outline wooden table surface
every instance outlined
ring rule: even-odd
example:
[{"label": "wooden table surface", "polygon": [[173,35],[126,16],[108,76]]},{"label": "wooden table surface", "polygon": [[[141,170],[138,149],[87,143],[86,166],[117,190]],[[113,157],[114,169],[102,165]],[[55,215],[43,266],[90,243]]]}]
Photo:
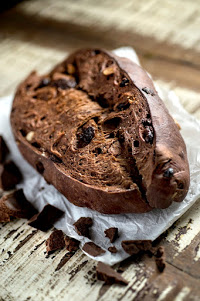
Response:
[{"label": "wooden table surface", "polygon": [[[143,66],[151,73],[158,84],[167,89],[172,88],[177,94],[186,110],[200,119],[200,1],[181,0],[171,1],[146,0],[125,1],[63,0],[33,0],[23,2],[0,15],[0,96],[8,95],[14,92],[18,83],[33,69],[45,72],[62,59],[71,51],[78,48],[96,46],[111,49],[124,45],[133,46],[137,51]],[[165,245],[167,263],[165,271],[161,274],[157,271],[154,260],[146,256],[135,259],[129,259],[115,266],[116,270],[123,269],[123,275],[129,282],[129,286],[123,287],[116,285],[108,286],[96,280],[95,273],[96,262],[90,259],[79,250],[75,253],[70,253],[65,250],[58,251],[47,257],[45,253],[45,241],[51,231],[44,233],[28,226],[25,220],[15,220],[7,224],[0,224],[0,301],[51,300],[65,300],[69,301],[80,300],[123,300],[166,300],[200,300],[200,198],[162,237],[158,245]]]}]

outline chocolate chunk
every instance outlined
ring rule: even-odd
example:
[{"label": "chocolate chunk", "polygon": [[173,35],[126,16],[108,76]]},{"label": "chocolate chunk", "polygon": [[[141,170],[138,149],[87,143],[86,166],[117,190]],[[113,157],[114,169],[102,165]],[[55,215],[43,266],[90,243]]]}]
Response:
[{"label": "chocolate chunk", "polygon": [[30,218],[38,212],[26,198],[24,194],[22,189],[20,189],[8,194],[5,194],[0,200],[0,210],[7,214],[8,215],[17,218],[25,218],[29,219]]},{"label": "chocolate chunk", "polygon": [[124,103],[121,103],[117,105],[117,109],[120,111],[128,109],[130,107],[130,103],[128,102]]},{"label": "chocolate chunk", "polygon": [[153,96],[155,95],[154,91],[147,87],[145,87],[141,89],[147,94],[151,94],[149,95]]},{"label": "chocolate chunk", "polygon": [[89,229],[93,224],[92,218],[88,217],[82,217],[74,223],[74,226],[76,231],[80,236],[84,236],[90,238],[90,233]]},{"label": "chocolate chunk", "polygon": [[110,228],[105,230],[104,233],[105,233],[105,237],[108,237],[109,238],[111,243],[112,243],[119,237],[118,234],[118,228],[112,227]]},{"label": "chocolate chunk", "polygon": [[153,142],[153,128],[150,126],[146,126],[144,131],[143,133],[143,137],[146,143],[148,143],[152,144]]},{"label": "chocolate chunk", "polygon": [[124,87],[128,85],[129,81],[127,78],[126,78],[122,79],[122,80],[120,84],[120,87]]},{"label": "chocolate chunk", "polygon": [[22,179],[22,175],[15,163],[11,161],[7,161],[2,165],[0,165],[0,188],[1,188],[6,191],[15,188],[15,185],[19,183]]},{"label": "chocolate chunk", "polygon": [[161,258],[157,258],[155,259],[156,265],[157,267],[160,272],[163,272],[164,268],[165,270],[166,265],[164,257],[159,257]]},{"label": "chocolate chunk", "polygon": [[65,246],[64,236],[62,231],[60,230],[54,230],[46,241],[46,246],[47,254],[49,254],[56,250],[64,248]]},{"label": "chocolate chunk", "polygon": [[134,144],[134,147],[139,147],[139,141],[137,140],[135,140],[133,144]]},{"label": "chocolate chunk", "polygon": [[164,270],[166,266],[165,259],[165,250],[163,246],[160,246],[157,250],[155,254],[156,259],[155,257],[155,259],[156,265],[159,271],[162,272],[164,271],[162,270]]},{"label": "chocolate chunk", "polygon": [[57,88],[59,88],[63,90],[69,89],[70,88],[74,88],[76,85],[77,84],[75,78],[71,76],[65,76],[69,78],[66,79],[62,78],[55,80],[54,79],[51,83],[51,85]]},{"label": "chocolate chunk", "polygon": [[89,126],[90,127],[84,128],[83,127],[82,132],[77,135],[78,141],[79,139],[78,143],[78,146],[79,148],[84,147],[90,143],[94,137],[95,136],[95,132],[93,127]]},{"label": "chocolate chunk", "polygon": [[95,243],[91,242],[87,242],[89,243],[85,243],[83,247],[83,250],[90,255],[94,257],[104,254],[105,252],[102,248],[98,246]]},{"label": "chocolate chunk", "polygon": [[112,246],[108,248],[108,251],[112,253],[117,253],[118,251],[116,247],[114,246]]},{"label": "chocolate chunk", "polygon": [[8,148],[2,136],[0,136],[0,163],[3,163],[6,157],[9,152]]},{"label": "chocolate chunk", "polygon": [[173,168],[168,168],[168,169],[164,171],[163,176],[167,178],[171,178],[173,176],[174,172]]},{"label": "chocolate chunk", "polygon": [[128,281],[127,281],[118,273],[108,265],[105,264],[101,262],[98,262],[98,264],[96,268],[97,279],[103,281],[107,284],[116,284],[127,285],[128,283]]},{"label": "chocolate chunk", "polygon": [[165,247],[161,246],[157,249],[155,256],[158,258],[162,257],[163,255],[164,257],[165,252],[164,248]]},{"label": "chocolate chunk", "polygon": [[45,232],[46,231],[50,229],[53,225],[64,213],[64,212],[57,208],[49,204],[45,206],[44,207],[41,212],[35,215],[29,220],[28,224],[33,227]]},{"label": "chocolate chunk", "polygon": [[73,238],[66,236],[64,240],[65,240],[66,249],[70,252],[73,252],[78,250],[79,248],[79,244],[81,243],[77,240]]},{"label": "chocolate chunk", "polygon": [[125,240],[127,241],[122,241],[122,243],[121,244],[126,253],[131,254],[129,255],[134,255],[142,252],[151,250],[152,245],[152,241],[150,240]]},{"label": "chocolate chunk", "polygon": [[50,81],[50,79],[46,77],[47,78],[43,78],[40,82],[37,88],[38,89],[45,87],[48,85],[49,85]]}]

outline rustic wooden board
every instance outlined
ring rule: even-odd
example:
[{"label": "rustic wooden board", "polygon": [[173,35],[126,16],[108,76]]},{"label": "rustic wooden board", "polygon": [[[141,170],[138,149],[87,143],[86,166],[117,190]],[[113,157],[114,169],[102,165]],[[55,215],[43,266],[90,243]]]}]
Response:
[{"label": "rustic wooden board", "polygon": [[[167,89],[172,88],[180,98],[181,102],[186,109],[200,119],[200,94],[199,27],[200,23],[199,14],[200,7],[198,1],[162,1],[162,8],[158,0],[142,1],[126,1],[122,8],[121,1],[94,1],[90,0],[78,1],[45,0],[43,1],[33,0],[21,3],[14,8],[2,14],[0,20],[0,64],[1,68],[0,95],[4,96],[13,93],[18,83],[33,69],[45,72],[50,69],[53,65],[65,57],[68,52],[81,47],[97,46],[112,49],[122,45],[134,45],[139,54],[142,64],[152,73],[158,84]],[[75,254],[62,250],[49,256],[45,254],[45,241],[51,231],[44,233],[28,226],[25,220],[14,220],[8,224],[0,224],[0,301],[51,300],[66,300],[71,301],[78,300],[148,300],[200,300],[200,294],[199,282],[200,278],[200,200],[198,200],[191,209],[180,218],[163,236],[159,244],[165,246],[167,266],[163,274],[158,272],[153,259],[146,256],[142,258],[130,259],[114,267],[118,270],[123,270],[123,276],[131,283],[126,287],[121,287],[117,285],[109,286],[97,281],[95,275],[96,262],[90,259],[79,250]]]},{"label": "rustic wooden board", "polygon": [[137,51],[144,67],[155,77],[169,81],[173,80],[175,84],[182,87],[200,91],[200,58],[199,53],[200,45],[199,34],[200,20],[199,16],[200,6],[200,2],[195,0],[175,1],[164,0],[161,5],[160,0],[138,1],[127,1],[121,5],[121,1],[105,1],[84,0],[80,1],[50,0],[41,1],[37,0],[33,0],[23,2],[8,12],[2,14],[0,22],[3,41],[7,40],[6,46],[12,41],[20,44],[22,52],[24,48],[23,44],[33,46],[39,46],[47,51],[64,52],[75,48],[82,47],[99,46],[111,49],[124,45],[129,45],[134,47]]}]

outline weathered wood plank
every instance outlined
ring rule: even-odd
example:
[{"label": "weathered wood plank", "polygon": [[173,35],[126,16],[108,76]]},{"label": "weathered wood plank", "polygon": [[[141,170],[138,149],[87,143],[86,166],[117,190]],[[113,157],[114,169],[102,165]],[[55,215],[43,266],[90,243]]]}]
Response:
[{"label": "weathered wood plank", "polygon": [[[180,0],[173,1],[165,0],[161,2],[157,0],[127,1],[123,4],[121,0],[113,1],[96,1],[90,0],[76,1],[70,0],[67,4],[62,0],[55,1],[51,0],[43,2],[35,0],[30,3],[24,2],[19,6],[20,10],[26,13],[30,16],[37,15],[44,18],[48,18],[55,21],[71,23],[83,28],[90,28],[90,31],[104,32],[104,37],[107,36],[114,39],[119,37],[112,36],[113,32],[121,33],[120,38],[122,43],[129,41],[125,38],[134,36],[135,32],[140,38],[148,38],[149,47],[159,54],[159,47],[153,47],[149,41],[155,39],[161,44],[167,42],[172,45],[174,44],[179,45],[184,49],[188,49],[188,53],[184,56],[189,57],[189,50],[192,49],[198,53],[200,49],[200,42],[198,34],[200,21],[199,18],[200,7],[198,1],[185,0],[184,3]],[[174,56],[179,59],[183,58],[178,53],[175,47],[173,53],[165,52],[168,57]],[[192,62],[195,58],[190,57],[188,61]],[[196,57],[199,64],[199,58]],[[149,48],[145,48],[145,52]]]},{"label": "weathered wood plank", "polygon": [[[113,10],[113,14],[117,20],[121,20],[120,15],[130,19],[125,28],[120,27],[121,22],[118,21],[119,26],[115,26],[113,18],[106,18],[112,7],[111,3],[108,3],[109,10],[105,12],[104,18],[99,20],[99,13],[98,8],[91,13],[90,9],[86,10],[84,1],[76,5],[76,10],[70,1],[67,6],[62,0],[57,1],[53,3],[49,0],[42,2],[36,1],[26,2],[22,3],[10,11],[3,14],[0,21],[1,31],[3,35],[9,39],[10,37],[25,44],[33,44],[33,47],[37,45],[41,46],[45,49],[53,49],[57,52],[61,51],[72,50],[79,47],[84,47],[97,46],[112,49],[124,45],[134,46],[138,53],[144,67],[154,76],[168,81],[175,80],[179,86],[200,91],[199,80],[200,82],[200,59],[197,44],[196,37],[198,37],[198,27],[192,28],[193,22],[191,24],[190,40],[194,39],[192,46],[189,48],[183,43],[174,44],[170,41],[170,37],[178,31],[176,21],[173,26],[171,35],[165,37],[163,26],[167,28],[166,23],[168,20],[163,18],[162,22],[156,22],[150,13],[146,9],[144,18],[148,18],[150,29],[156,26],[155,33],[152,37],[147,29],[144,36],[137,26],[133,27],[131,20],[135,20],[135,15],[140,15],[140,9],[139,12],[132,7],[128,14],[126,10],[121,11],[115,6]],[[181,14],[181,22],[182,26],[188,23],[187,17],[191,14],[190,10],[189,15]],[[167,1],[163,2],[166,7],[166,15],[169,11]],[[158,1],[150,0],[154,5],[159,7]],[[92,9],[94,4],[89,1],[88,6]],[[135,4],[135,9],[141,2],[137,0]],[[97,18],[94,23],[92,15],[97,15]],[[195,18],[193,21],[200,25],[199,20]],[[177,6],[178,10],[182,5],[180,1]],[[148,29],[147,25],[143,21],[143,27]],[[104,11],[103,6],[100,11]],[[77,17],[78,11],[80,15]],[[181,40],[185,42],[185,38]]]},{"label": "weathered wood plank", "polygon": [[168,262],[176,267],[181,270],[195,278],[200,280],[200,258],[199,254],[200,240],[200,228],[199,224],[200,214],[200,200],[198,200],[191,209],[187,211],[182,219],[179,219],[169,231],[164,244],[166,247]]},{"label": "weathered wood plank", "polygon": [[[159,297],[162,300],[173,300],[172,296],[186,295],[190,293],[191,297],[186,300],[194,300],[195,297],[200,296],[200,292],[197,284],[199,281],[199,258],[190,251],[195,249],[199,242],[195,236],[198,231],[195,224],[192,225],[191,219],[197,220],[195,214],[199,206],[199,202],[190,210],[174,225],[169,229],[166,241],[162,241],[166,248],[167,267],[163,274],[158,273],[154,260],[147,257],[143,258],[141,261],[130,259],[119,265],[126,270],[122,275],[131,282],[127,288],[116,286],[108,287],[103,286],[101,282],[96,280],[95,275],[95,269],[96,263],[88,258],[80,251],[73,255],[68,253],[68,261],[58,270],[57,268],[62,259],[67,254],[64,250],[48,256],[45,255],[45,247],[44,240],[48,237],[49,233],[44,233],[35,230],[24,223],[24,220],[16,220],[1,228],[1,242],[0,247],[1,253],[1,267],[0,282],[2,287],[1,294],[2,298],[6,299],[9,291],[10,298],[24,300],[30,296],[32,301],[39,296],[42,301],[45,295],[46,300],[63,300],[67,294],[69,300],[110,300],[133,300],[134,296],[138,300],[152,300]],[[176,247],[181,243],[185,244],[181,250]],[[79,285],[84,295],[80,296]],[[34,282],[34,292],[31,288]],[[188,229],[186,232],[181,229]],[[6,286],[6,291],[2,288]],[[183,249],[187,252],[185,255]]]}]

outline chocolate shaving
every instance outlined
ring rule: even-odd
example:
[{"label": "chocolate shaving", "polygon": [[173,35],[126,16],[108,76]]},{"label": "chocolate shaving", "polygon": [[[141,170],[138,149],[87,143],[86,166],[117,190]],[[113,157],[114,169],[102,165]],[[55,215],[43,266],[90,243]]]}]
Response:
[{"label": "chocolate shaving", "polygon": [[104,233],[105,233],[105,237],[108,237],[109,238],[111,243],[112,243],[119,237],[118,234],[118,228],[112,227],[110,228],[105,230]]},{"label": "chocolate shaving", "polygon": [[60,230],[54,230],[46,241],[46,247],[47,253],[48,255],[54,251],[60,249],[64,248],[65,244],[64,236],[62,231]]},{"label": "chocolate shaving", "polygon": [[[26,198],[24,194],[22,189],[20,189],[8,194],[5,194],[0,200],[0,212],[1,210],[4,214],[6,221],[10,221],[10,216],[17,218],[25,218],[29,219],[30,218],[35,214],[38,212]],[[5,216],[8,215],[8,217]]]},{"label": "chocolate shaving", "polygon": [[127,281],[118,273],[108,265],[105,264],[101,262],[98,262],[98,264],[96,268],[97,279],[103,281],[107,284],[116,284],[127,285],[128,283],[128,281]]},{"label": "chocolate shaving", "polygon": [[78,219],[74,224],[75,229],[78,234],[78,235],[90,238],[90,234],[89,229],[93,224],[92,218],[88,217],[82,217]]},{"label": "chocolate shaving", "polygon": [[43,210],[38,214],[35,215],[29,220],[28,224],[33,227],[45,232],[46,231],[50,229],[53,225],[64,213],[64,212],[57,208],[49,204],[45,206],[44,206]]},{"label": "chocolate shaving", "polygon": [[122,244],[122,248],[126,251],[125,252],[131,255],[133,255],[144,252],[151,250],[152,246],[152,241],[150,240],[125,240],[127,241],[122,241],[121,246]]},{"label": "chocolate shaving", "polygon": [[19,183],[22,179],[22,175],[15,163],[11,161],[8,161],[2,165],[0,165],[0,188],[7,191],[15,188],[15,185]]},{"label": "chocolate shaving", "polygon": [[90,255],[94,257],[104,254],[105,252],[102,248],[98,246],[95,243],[91,242],[87,242],[89,243],[85,243],[83,247],[83,250]]},{"label": "chocolate shaving", "polygon": [[9,152],[9,150],[5,142],[5,141],[1,135],[0,138],[0,163],[3,163],[5,159]]},{"label": "chocolate shaving", "polygon": [[116,247],[114,246],[112,246],[108,248],[108,251],[111,253],[117,253],[118,251]]},{"label": "chocolate shaving", "polygon": [[78,250],[79,248],[79,243],[81,243],[77,240],[73,238],[66,236],[64,240],[65,240],[66,249],[70,252],[74,252]]}]

